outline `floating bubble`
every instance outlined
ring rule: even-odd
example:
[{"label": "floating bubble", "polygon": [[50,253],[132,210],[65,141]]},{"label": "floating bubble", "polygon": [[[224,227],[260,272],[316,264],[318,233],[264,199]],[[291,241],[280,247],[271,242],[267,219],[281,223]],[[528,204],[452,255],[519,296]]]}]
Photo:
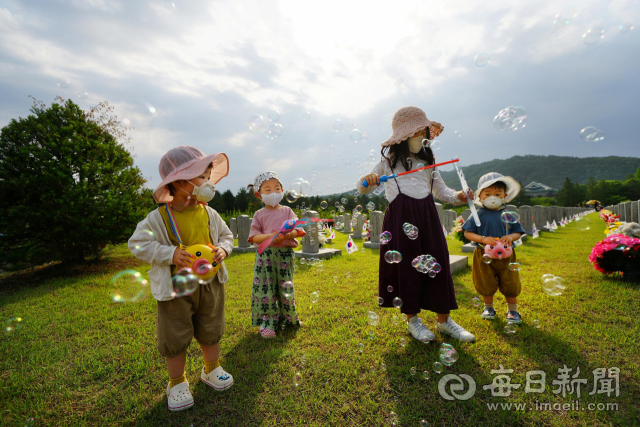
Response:
[{"label": "floating bubble", "polygon": [[479,67],[483,67],[487,65],[489,61],[489,55],[486,53],[481,53],[477,54],[474,61],[475,65]]},{"label": "floating bubble", "polygon": [[35,425],[35,423],[34,418],[27,418],[24,423],[24,427],[34,427]]},{"label": "floating bubble", "polygon": [[540,321],[536,319],[534,319],[532,323],[535,328],[540,329]]},{"label": "floating bubble", "polygon": [[442,364],[443,363],[438,362],[434,362],[433,367],[434,372],[438,373],[438,374],[442,373],[444,368]]},{"label": "floating bubble", "polygon": [[13,317],[6,321],[5,328],[6,332],[13,332],[21,328],[22,324],[22,318],[20,317]]},{"label": "floating bubble", "polygon": [[451,65],[456,65],[458,62],[458,57],[456,56],[452,56],[449,61]]},{"label": "floating bubble", "polygon": [[390,420],[390,424],[393,426],[396,426],[398,421],[398,417],[396,413],[392,411],[389,416]]},{"label": "floating bubble", "polygon": [[175,273],[177,274],[172,277],[172,289],[173,287],[172,296],[175,297],[180,297],[190,295],[195,291],[200,283],[200,279],[196,276],[190,268],[182,268]]},{"label": "floating bubble", "polygon": [[[422,419],[420,423],[420,427],[428,427],[429,425],[429,424],[426,420]],[[426,370],[425,372],[427,372]],[[428,379],[427,377],[426,379]]]},{"label": "floating bubble", "polygon": [[367,132],[363,132],[361,137],[361,141],[363,142],[367,142],[369,139],[369,134],[368,136]]},{"label": "floating bubble", "polygon": [[387,285],[387,291],[391,293],[392,291],[393,293],[393,286],[389,285],[388,287]]},{"label": "floating bubble", "polygon": [[509,263],[508,268],[511,271],[519,271],[521,270],[521,266],[520,264],[516,262],[517,263]]},{"label": "floating bubble", "polygon": [[445,366],[450,366],[458,360],[459,356],[457,352],[453,346],[446,343],[442,343],[440,349],[439,354],[440,360]]},{"label": "floating bubble", "polygon": [[336,212],[335,210],[331,210],[331,213],[330,211],[331,216],[335,216]]},{"label": "floating bubble", "polygon": [[562,294],[566,288],[565,282],[563,278],[556,276],[548,277],[543,280],[542,288],[545,293],[550,296],[558,296]]},{"label": "floating bubble", "polygon": [[488,264],[490,264],[492,260],[491,256],[487,254],[484,254],[482,257],[482,259],[483,263]]},{"label": "floating bubble", "polygon": [[478,297],[474,297],[473,299],[472,297],[472,304],[477,307],[478,306],[482,303],[481,302],[479,298]]},{"label": "floating bubble", "polygon": [[283,133],[284,130],[282,125],[279,123],[271,123],[268,127],[265,132],[265,136],[269,139],[276,139],[280,137]]},{"label": "floating bubble", "polygon": [[361,205],[357,205],[354,209],[357,213],[361,213],[363,211],[363,207]]},{"label": "floating bubble", "polygon": [[510,224],[514,224],[519,222],[519,215],[517,212],[509,211],[504,211],[501,215],[501,220],[503,223]]},{"label": "floating bubble", "polygon": [[402,307],[403,303],[402,299],[398,298],[400,297],[395,297],[393,300],[393,305],[394,307],[399,309]]},{"label": "floating bubble", "polygon": [[316,304],[319,300],[319,294],[316,292],[311,292],[310,297],[311,304],[312,303]]},{"label": "floating bubble", "polygon": [[372,340],[375,338],[374,332],[370,332],[369,335],[369,339]]},{"label": "floating bubble", "polygon": [[345,210],[344,206],[340,206],[339,205],[338,210],[340,213],[344,213],[345,211]]},{"label": "floating bubble", "polygon": [[580,132],[580,137],[586,142],[601,142],[604,138],[604,132],[598,128],[591,126],[583,128]]},{"label": "floating bubble", "polygon": [[555,15],[555,17],[553,23],[556,28],[561,28],[569,24],[572,18],[576,17],[577,16],[577,12],[573,11],[575,12],[563,12]]},{"label": "floating bubble", "polygon": [[81,99],[87,99],[88,95],[87,92],[83,91],[79,91],[81,92],[78,92],[77,96]]},{"label": "floating bubble", "polygon": [[375,210],[376,206],[374,202],[370,202],[366,204],[366,207],[368,211],[371,211]]},{"label": "floating bubble", "polygon": [[296,372],[294,375],[294,385],[297,387],[301,384],[302,380],[302,376],[300,372]]},{"label": "floating bubble", "polygon": [[296,178],[291,182],[290,189],[295,192],[301,197],[306,197],[310,196],[312,189],[311,184],[306,180],[302,178]]},{"label": "floating bubble", "polygon": [[382,244],[386,244],[392,239],[392,235],[389,231],[385,231],[379,235],[380,243]]},{"label": "floating bubble", "polygon": [[262,116],[257,114],[254,114],[249,118],[248,123],[249,128],[254,131],[261,130],[264,125],[264,120]]},{"label": "floating bubble", "polygon": [[431,270],[429,271],[427,272],[429,273],[427,273],[430,278],[435,278],[435,277],[437,273],[435,271]]},{"label": "floating bubble", "polygon": [[432,175],[432,179],[435,180],[440,179],[441,177],[440,173],[438,172],[440,171],[434,170],[431,175]]},{"label": "floating bubble", "polygon": [[378,303],[381,307],[384,303],[384,299],[381,297],[379,297],[378,299]]},{"label": "floating bubble", "polygon": [[283,290],[287,292],[291,292],[292,291],[294,286],[292,281],[286,281],[281,285],[283,289]]},{"label": "floating bubble", "polygon": [[494,118],[493,123],[495,128],[500,130],[515,131],[523,128],[526,126],[527,116],[526,111],[523,107],[509,106],[498,113]]},{"label": "floating bubble", "polygon": [[430,378],[430,376],[429,372],[425,370],[424,372],[423,370],[422,376],[424,380],[429,380]]},{"label": "floating bubble", "polygon": [[627,33],[632,30],[634,29],[634,25],[632,23],[628,22],[627,23],[621,24],[619,27],[619,31],[622,33]]},{"label": "floating bubble", "polygon": [[342,199],[341,197],[341,202],[344,206],[345,203],[346,205],[348,201],[347,199],[343,197]]},{"label": "floating bubble", "polygon": [[122,121],[123,124],[127,126],[130,125],[131,122],[130,121],[128,118],[124,118]]},{"label": "floating bubble", "polygon": [[418,235],[418,228],[412,224],[406,223],[403,226],[403,230],[407,236],[408,237],[412,240],[413,240],[417,239]]},{"label": "floating bubble", "polygon": [[342,130],[344,126],[343,122],[339,119],[336,119],[333,124],[333,128],[334,132],[336,132]]},{"label": "floating bubble", "polygon": [[597,44],[600,40],[604,38],[605,30],[601,27],[594,27],[589,29],[582,35],[584,45],[593,45]]},{"label": "floating bubble", "polygon": [[383,371],[386,371],[386,365],[385,363],[381,363],[380,369]]},{"label": "floating bubble", "polygon": [[309,120],[311,116],[310,112],[307,111],[302,114],[302,118],[305,120]]},{"label": "floating bubble", "polygon": [[364,351],[364,345],[363,343],[359,343],[358,346],[358,351],[359,353],[363,353]]},{"label": "floating bubble", "polygon": [[148,106],[148,108],[149,112],[153,114],[157,112],[156,111],[155,107],[152,106]]},{"label": "floating bubble", "polygon": [[404,338],[400,338],[399,343],[403,349],[406,345],[406,339]]},{"label": "floating bubble", "polygon": [[412,186],[413,185],[414,186],[418,184],[418,180],[415,178],[411,178],[410,182]]},{"label": "floating bubble", "polygon": [[68,88],[70,86],[70,82],[66,80],[60,80],[57,82],[57,86],[61,88]]},{"label": "floating bubble", "polygon": [[379,317],[375,312],[369,311],[368,314],[368,324],[371,326],[377,326],[379,322]]},{"label": "floating bubble", "polygon": [[347,279],[350,278],[350,272],[346,272],[345,276]]},{"label": "floating bubble", "polygon": [[288,201],[286,202],[292,203],[296,201],[300,196],[297,192],[293,190],[288,190],[290,191],[285,192],[285,199]]},{"label": "floating bubble", "polygon": [[115,302],[137,302],[144,298],[148,289],[148,281],[142,277],[142,274],[134,270],[124,270],[114,275],[110,281],[111,295],[111,299]]},{"label": "floating bubble", "polygon": [[460,132],[456,130],[455,132],[454,130],[454,136],[461,137],[461,133]]},{"label": "floating bubble", "polygon": [[326,201],[322,201],[320,204],[320,206],[323,210],[327,208],[328,207],[328,203]]},{"label": "floating bubble", "polygon": [[350,133],[350,138],[353,142],[357,142],[361,140],[362,136],[362,132],[361,131],[357,129],[353,129]]},{"label": "floating bubble", "polygon": [[515,334],[516,332],[516,327],[511,324],[507,324],[504,328],[504,333],[507,334]]},{"label": "floating bubble", "polygon": [[429,148],[433,151],[438,150],[441,148],[441,144],[440,140],[433,140],[429,141],[429,146],[426,148]]},{"label": "floating bubble", "polygon": [[416,374],[416,367],[411,367],[409,371],[409,372],[411,376],[415,376]]},{"label": "floating bubble", "polygon": [[164,0],[164,7],[168,10],[173,10],[175,6],[174,2],[171,0]]},{"label": "floating bubble", "polygon": [[271,122],[278,122],[280,118],[280,113],[276,110],[271,110],[269,113],[269,118]]},{"label": "floating bubble", "polygon": [[398,251],[392,250],[386,252],[384,257],[386,262],[389,263],[400,263],[402,259],[401,255]]},{"label": "floating bubble", "polygon": [[394,82],[394,83],[396,87],[400,87],[404,84],[404,80],[403,78],[398,76],[399,77],[395,77]]}]

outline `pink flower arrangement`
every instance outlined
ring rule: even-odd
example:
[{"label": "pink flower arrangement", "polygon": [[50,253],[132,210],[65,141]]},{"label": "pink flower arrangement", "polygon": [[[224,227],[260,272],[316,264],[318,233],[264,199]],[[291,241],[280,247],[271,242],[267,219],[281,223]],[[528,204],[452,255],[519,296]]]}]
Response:
[{"label": "pink flower arrangement", "polygon": [[605,274],[609,274],[618,271],[636,271],[640,270],[639,257],[637,257],[640,250],[640,239],[629,237],[622,234],[612,234],[595,245],[591,252],[589,259],[595,269]]}]

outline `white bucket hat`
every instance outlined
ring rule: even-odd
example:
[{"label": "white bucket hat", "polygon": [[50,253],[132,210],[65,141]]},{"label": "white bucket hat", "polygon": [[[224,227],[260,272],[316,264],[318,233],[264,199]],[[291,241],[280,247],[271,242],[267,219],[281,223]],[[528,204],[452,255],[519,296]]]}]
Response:
[{"label": "white bucket hat", "polygon": [[506,177],[501,174],[495,172],[491,172],[482,176],[479,180],[477,189],[475,195],[474,203],[478,205],[483,205],[479,198],[480,194],[482,190],[491,186],[497,182],[503,182],[506,186],[506,191],[505,203],[507,203],[514,199],[519,193],[521,186],[514,178],[507,176]]}]

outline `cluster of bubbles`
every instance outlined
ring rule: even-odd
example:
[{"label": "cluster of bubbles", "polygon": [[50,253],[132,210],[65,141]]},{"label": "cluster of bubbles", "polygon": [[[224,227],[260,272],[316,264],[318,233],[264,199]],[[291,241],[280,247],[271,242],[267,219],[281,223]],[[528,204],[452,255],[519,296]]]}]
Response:
[{"label": "cluster of bubbles", "polygon": [[[274,139],[279,138],[283,134],[284,130],[282,124],[278,123],[280,119],[280,113],[276,110],[271,110],[268,115],[269,119],[269,123],[265,130],[265,136],[269,139]],[[265,120],[262,116],[258,114],[253,114],[248,120],[248,128],[254,131],[258,131],[262,129],[265,125]]]},{"label": "cluster of bubbles", "polygon": [[190,295],[197,289],[198,285],[204,283],[204,282],[197,277],[190,268],[183,268],[178,270],[172,278],[172,289],[173,287],[172,296],[175,297],[180,297]]},{"label": "cluster of bubbles", "polygon": [[383,244],[387,244],[392,238],[392,234],[388,231],[384,231],[379,235],[380,243]]},{"label": "cluster of bubbles", "polygon": [[415,226],[409,223],[405,223],[403,226],[403,230],[408,237],[412,240],[413,240],[417,239],[418,235],[418,228]]},{"label": "cluster of bubbles", "polygon": [[523,128],[526,126],[527,116],[526,111],[524,107],[514,106],[509,106],[498,113],[494,118],[493,123],[495,128],[500,130],[515,131]]},{"label": "cluster of bubbles", "polygon": [[586,142],[599,142],[603,140],[605,136],[603,131],[597,128],[592,126],[584,127],[580,132],[580,137]]},{"label": "cluster of bubbles", "polygon": [[386,262],[391,264],[394,263],[400,263],[402,259],[402,256],[400,252],[394,250],[390,250],[385,253],[384,257]]},{"label": "cluster of bubbles", "polygon": [[144,278],[140,272],[133,270],[124,270],[116,274],[111,278],[109,286],[111,291],[111,299],[115,302],[138,302],[146,297],[148,289],[148,281]]},{"label": "cluster of bubbles", "polygon": [[450,344],[442,343],[439,350],[439,357],[441,362],[446,366],[450,366],[460,359],[458,354],[454,347]]},{"label": "cluster of bubbles", "polygon": [[563,278],[550,274],[545,274],[541,277],[542,283],[542,288],[545,293],[550,296],[558,296],[562,294],[566,288],[565,280]]},{"label": "cluster of bubbles", "polygon": [[441,266],[432,255],[421,255],[413,259],[411,263],[412,267],[416,268],[419,272],[430,275],[428,277],[434,278],[441,270]]},{"label": "cluster of bubbles", "polygon": [[[435,140],[423,139],[422,142],[423,147],[431,149],[433,151],[438,150],[441,148],[441,144],[440,140]],[[418,165],[418,167],[422,167],[420,166]]]}]

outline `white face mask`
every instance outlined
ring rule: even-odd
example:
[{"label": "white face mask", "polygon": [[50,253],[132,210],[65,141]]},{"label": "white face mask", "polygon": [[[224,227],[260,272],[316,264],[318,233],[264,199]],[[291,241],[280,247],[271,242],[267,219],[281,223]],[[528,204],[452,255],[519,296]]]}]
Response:
[{"label": "white face mask", "polygon": [[189,181],[194,187],[189,199],[191,196],[195,196],[197,200],[206,203],[212,200],[215,194],[215,186],[208,181],[204,183],[199,187]]},{"label": "white face mask", "polygon": [[490,196],[483,200],[482,204],[485,208],[493,210],[499,209],[502,205],[504,201],[504,199],[496,197],[497,196]]},{"label": "white face mask", "polygon": [[273,207],[277,206],[283,198],[285,193],[281,192],[272,192],[274,193],[266,194],[261,194],[261,200],[267,205]]},{"label": "white face mask", "polygon": [[425,138],[421,136],[419,137],[410,137],[408,141],[409,148],[410,152],[415,154],[422,150],[423,146],[421,141]]}]

